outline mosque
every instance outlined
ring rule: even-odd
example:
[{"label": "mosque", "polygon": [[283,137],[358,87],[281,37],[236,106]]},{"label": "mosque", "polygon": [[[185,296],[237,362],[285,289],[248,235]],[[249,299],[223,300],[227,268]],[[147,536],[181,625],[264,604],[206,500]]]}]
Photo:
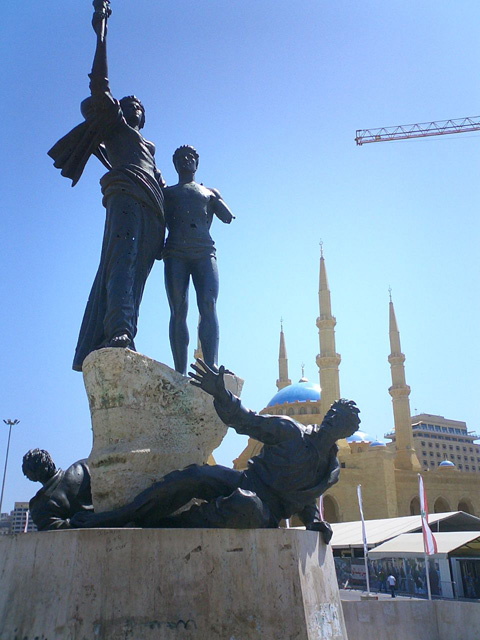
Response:
[{"label": "mosque", "polygon": [[[437,512],[461,511],[480,516],[480,445],[475,444],[476,434],[469,432],[464,422],[446,419],[442,416],[424,413],[411,416],[409,399],[410,387],[406,384],[404,361],[393,303],[390,297],[389,310],[390,363],[392,384],[388,390],[392,398],[394,429],[385,436],[390,442],[380,442],[360,430],[345,440],[339,441],[340,480],[323,496],[324,519],[331,523],[359,520],[356,486],[361,483],[364,515],[366,519],[378,519],[419,514],[418,473],[422,473],[430,511]],[[260,414],[287,415],[304,424],[320,423],[331,404],[340,397],[339,366],[341,359],[335,348],[335,330],[336,320],[331,311],[331,302],[323,251],[320,260],[319,295],[319,316],[316,321],[319,334],[320,352],[315,359],[319,372],[319,385],[308,381],[303,375],[298,383],[292,383],[288,376],[288,363],[283,326],[280,332],[278,391]],[[260,452],[262,444],[250,437],[246,448],[233,463],[235,469],[246,469],[248,459]]]}]

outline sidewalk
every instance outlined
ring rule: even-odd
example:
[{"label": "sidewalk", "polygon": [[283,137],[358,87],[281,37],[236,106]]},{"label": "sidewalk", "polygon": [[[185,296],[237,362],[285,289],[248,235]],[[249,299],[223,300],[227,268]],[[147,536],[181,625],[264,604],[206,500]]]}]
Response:
[{"label": "sidewalk", "polygon": [[[341,600],[348,601],[361,601],[361,596],[365,596],[367,592],[363,590],[358,589],[340,589],[340,594]],[[392,598],[390,593],[378,592],[372,592],[374,596],[378,596],[378,600],[391,600]],[[419,598],[414,596],[404,595],[396,595],[395,599],[404,600],[425,600],[425,598]]]}]

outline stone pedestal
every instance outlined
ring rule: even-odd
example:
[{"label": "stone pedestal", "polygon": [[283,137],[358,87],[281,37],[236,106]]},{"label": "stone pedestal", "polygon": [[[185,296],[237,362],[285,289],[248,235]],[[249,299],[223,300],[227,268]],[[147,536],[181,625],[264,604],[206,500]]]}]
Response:
[{"label": "stone pedestal", "polygon": [[193,638],[201,640],[347,640],[331,549],[325,546],[317,533],[300,530],[182,530],[98,529],[94,530],[69,530],[0,537],[0,634],[4,639],[75,640],[164,640]]},{"label": "stone pedestal", "polygon": [[[96,511],[108,510],[124,505],[168,472],[192,464],[205,464],[214,449],[219,446],[228,429],[216,415],[211,396],[190,384],[188,379],[167,366],[128,349],[108,348],[92,352],[83,363],[83,375],[91,413],[93,436],[93,445],[89,460],[92,482],[93,503]],[[227,388],[238,396],[244,381],[229,375],[225,377]]]}]

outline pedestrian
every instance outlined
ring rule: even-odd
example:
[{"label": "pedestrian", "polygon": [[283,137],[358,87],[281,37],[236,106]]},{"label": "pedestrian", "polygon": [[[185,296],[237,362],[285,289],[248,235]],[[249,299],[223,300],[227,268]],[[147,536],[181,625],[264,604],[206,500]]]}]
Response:
[{"label": "pedestrian", "polygon": [[387,578],[387,582],[391,592],[391,597],[395,599],[395,593],[396,579],[394,575],[390,574]]},{"label": "pedestrian", "polygon": [[385,570],[381,569],[378,575],[379,583],[379,590],[380,592],[385,591],[385,593],[387,593],[386,582],[386,575]]}]

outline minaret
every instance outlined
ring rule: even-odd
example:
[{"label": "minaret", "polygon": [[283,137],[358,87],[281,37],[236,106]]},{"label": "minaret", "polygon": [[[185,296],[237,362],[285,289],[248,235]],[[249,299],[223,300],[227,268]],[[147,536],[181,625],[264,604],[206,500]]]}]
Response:
[{"label": "minaret", "polygon": [[279,391],[285,387],[290,385],[291,381],[288,377],[288,360],[286,351],[285,340],[283,329],[283,321],[281,320],[280,342],[279,349],[279,357],[278,361],[279,365],[279,377],[277,381],[276,380],[276,385]]},{"label": "minaret", "polygon": [[319,286],[319,310],[320,314],[316,322],[319,332],[320,353],[317,355],[316,362],[319,368],[319,372],[321,392],[321,407],[322,415],[325,415],[332,403],[340,398],[339,381],[339,366],[341,359],[340,355],[335,351],[335,330],[336,320],[331,311],[331,303],[324,258],[323,255],[323,243],[320,243],[321,248]]},{"label": "minaret", "polygon": [[406,383],[404,362],[406,356],[401,352],[400,339],[390,289],[389,316],[389,333],[391,353],[388,358],[391,368],[392,386],[388,389],[392,398],[395,433],[395,467],[399,469],[419,471],[421,467],[414,448],[414,442],[411,421],[409,400],[410,388]]}]

